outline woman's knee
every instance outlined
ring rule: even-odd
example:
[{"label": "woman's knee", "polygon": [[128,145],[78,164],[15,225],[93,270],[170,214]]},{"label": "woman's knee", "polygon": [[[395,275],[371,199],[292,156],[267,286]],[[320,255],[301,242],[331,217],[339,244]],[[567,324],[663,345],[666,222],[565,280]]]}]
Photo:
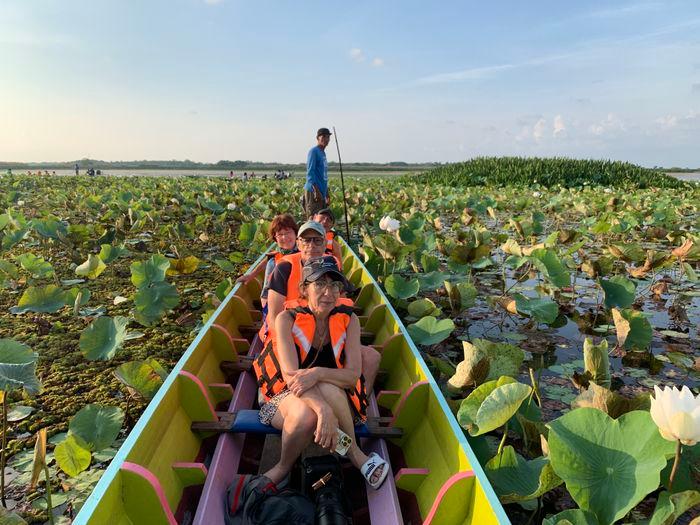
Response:
[{"label": "woman's knee", "polygon": [[291,433],[312,434],[315,430],[317,422],[317,418],[315,412],[304,403],[300,403],[287,413],[284,422],[284,427],[287,432]]}]

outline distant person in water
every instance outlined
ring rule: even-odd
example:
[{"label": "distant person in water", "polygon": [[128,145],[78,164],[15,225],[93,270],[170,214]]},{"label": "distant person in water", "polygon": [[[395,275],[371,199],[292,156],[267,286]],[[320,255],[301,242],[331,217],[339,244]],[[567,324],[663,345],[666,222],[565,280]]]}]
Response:
[{"label": "distant person in water", "polygon": [[77,162],[75,165],[75,175],[78,176],[79,174],[79,166]]},{"label": "distant person in water", "polygon": [[307,175],[306,182],[304,186],[304,206],[307,217],[310,219],[320,210],[326,208],[330,203],[328,191],[328,177],[327,162],[325,150],[330,141],[331,132],[326,128],[320,128],[317,132],[317,144],[309,150],[307,158]]}]

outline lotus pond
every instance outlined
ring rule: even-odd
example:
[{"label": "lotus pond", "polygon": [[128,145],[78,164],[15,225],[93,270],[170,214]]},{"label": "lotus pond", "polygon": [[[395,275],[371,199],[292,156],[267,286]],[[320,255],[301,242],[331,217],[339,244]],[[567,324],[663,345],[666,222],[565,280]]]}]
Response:
[{"label": "lotus pond", "polygon": [[[354,178],[346,183],[353,244],[386,291],[428,363],[514,523],[671,523],[700,501],[700,445],[684,446],[671,491],[668,486],[676,445],[662,438],[648,411],[654,385],[700,387],[700,282],[700,187],[679,182],[647,187],[595,185],[577,180],[576,187],[532,181],[526,185],[460,184],[451,172],[450,180],[403,178]],[[69,523],[160,383],[235,280],[267,245],[266,227],[276,213],[301,211],[290,196],[300,194],[301,180],[247,182],[199,178],[1,177],[0,207],[0,378],[7,423],[5,505],[30,523],[45,523],[50,499],[55,521]],[[387,215],[399,222],[389,231],[380,229],[380,220]],[[337,216],[341,216],[340,191],[333,195]]]}]

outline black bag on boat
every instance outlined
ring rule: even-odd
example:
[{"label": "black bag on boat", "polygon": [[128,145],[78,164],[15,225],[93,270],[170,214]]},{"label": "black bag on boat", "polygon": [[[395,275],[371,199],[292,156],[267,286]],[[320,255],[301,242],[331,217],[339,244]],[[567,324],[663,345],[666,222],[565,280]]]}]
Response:
[{"label": "black bag on boat", "polygon": [[315,525],[315,509],[313,503],[303,494],[288,488],[279,490],[266,476],[248,475],[237,475],[227,491],[225,519],[227,525],[288,525],[292,524],[307,525]]},{"label": "black bag on boat", "polygon": [[350,506],[344,487],[341,465],[336,457],[331,454],[327,455],[308,457],[302,460],[302,485],[305,494],[315,502],[316,508],[316,525],[352,525],[352,520]]}]

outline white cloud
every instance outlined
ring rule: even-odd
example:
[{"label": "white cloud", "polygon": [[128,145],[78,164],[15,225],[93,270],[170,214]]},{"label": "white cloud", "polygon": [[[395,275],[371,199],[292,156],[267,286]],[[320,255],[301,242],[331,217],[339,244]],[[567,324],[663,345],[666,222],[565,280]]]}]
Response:
[{"label": "white cloud", "polygon": [[363,62],[365,59],[364,53],[363,53],[362,49],[358,48],[352,48],[349,52],[349,56],[351,60],[358,63]]},{"label": "white cloud", "polygon": [[676,115],[667,115],[656,119],[655,122],[662,130],[669,130],[673,128],[691,128],[699,124],[700,124],[700,113],[691,110],[687,114],[682,116]]},{"label": "white cloud", "polygon": [[563,119],[561,115],[555,115],[553,122],[553,137],[564,136],[566,133],[566,127]]},{"label": "white cloud", "polygon": [[383,67],[384,65],[384,61],[382,58],[376,57],[372,60],[372,66],[375,67]]},{"label": "white cloud", "polygon": [[600,136],[609,134],[620,131],[626,131],[626,127],[624,122],[620,118],[610,112],[605,119],[597,123],[592,124],[589,126],[589,130],[593,135]]},{"label": "white cloud", "polygon": [[535,141],[539,142],[542,138],[545,133],[547,128],[547,124],[545,118],[540,118],[536,123],[533,128],[532,135]]}]

